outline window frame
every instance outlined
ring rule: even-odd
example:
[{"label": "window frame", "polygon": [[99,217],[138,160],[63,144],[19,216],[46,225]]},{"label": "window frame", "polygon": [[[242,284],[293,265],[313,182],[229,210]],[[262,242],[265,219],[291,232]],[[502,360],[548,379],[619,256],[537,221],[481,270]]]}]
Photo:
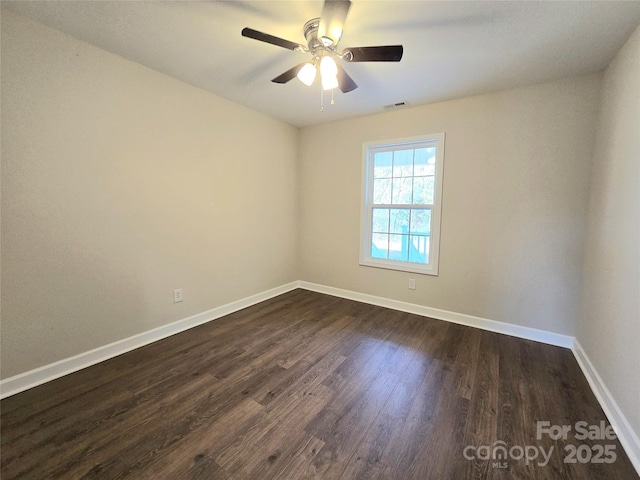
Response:
[{"label": "window frame", "polygon": [[[442,200],[445,139],[445,132],[381,141],[364,142],[363,147],[361,209],[360,254],[359,265],[435,276],[439,275],[439,258]],[[413,149],[423,147],[429,148],[436,147],[436,154],[433,204],[373,204],[373,198],[374,152],[386,149],[392,150]],[[400,260],[393,260],[376,258],[371,256],[372,221],[373,209],[375,205],[390,206],[394,208],[431,208],[431,222],[429,234],[429,263],[425,264]]]}]

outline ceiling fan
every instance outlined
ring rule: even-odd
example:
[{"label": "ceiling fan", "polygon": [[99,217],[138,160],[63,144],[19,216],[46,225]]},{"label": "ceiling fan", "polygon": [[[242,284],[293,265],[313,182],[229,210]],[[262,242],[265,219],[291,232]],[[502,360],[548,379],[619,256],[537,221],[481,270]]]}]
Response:
[{"label": "ceiling fan", "polygon": [[344,24],[351,4],[350,0],[325,0],[321,17],[312,19],[305,23],[303,30],[307,45],[306,46],[249,28],[243,28],[242,36],[264,42],[295,51],[309,53],[313,56],[310,61],[301,63],[274,78],[271,82],[284,84],[296,77],[308,86],[312,85],[316,77],[318,68],[320,69],[323,90],[331,90],[337,87],[345,94],[357,88],[357,84],[335,60],[339,59],[349,62],[399,62],[403,54],[403,45],[355,47],[349,47],[339,53],[337,46],[342,36]]}]

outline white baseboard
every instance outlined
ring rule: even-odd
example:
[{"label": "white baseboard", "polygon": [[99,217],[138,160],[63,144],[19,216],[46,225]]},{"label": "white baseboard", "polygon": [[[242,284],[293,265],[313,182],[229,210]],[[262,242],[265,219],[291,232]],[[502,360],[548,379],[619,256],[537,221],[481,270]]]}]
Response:
[{"label": "white baseboard", "polygon": [[106,360],[213,320],[298,288],[298,282],[292,282],[212,309],[142,333],[112,343],[23,373],[0,381],[0,398],[5,398]]},{"label": "white baseboard", "polygon": [[295,281],[192,316],[97,348],[23,373],[0,381],[0,398],[4,398],[21,392],[151,343],[221,317],[297,288],[302,288],[308,290],[389,308],[496,332],[569,348],[573,346],[573,338],[567,336],[544,331],[432,308],[352,291],[301,281]]},{"label": "white baseboard", "polygon": [[573,344],[573,337],[546,331],[473,316],[424,306],[342,289],[301,281],[298,283],[300,288],[388,308],[472,327],[521,338],[567,348],[571,348]]},{"label": "white baseboard", "polygon": [[631,426],[615,400],[577,339],[574,339],[572,351],[592,390],[614,430],[627,455],[640,476],[640,439]]},{"label": "white baseboard", "polygon": [[95,349],[0,381],[0,399],[13,395],[159,340],[256,304],[292,290],[299,288],[450,322],[508,335],[571,349],[574,354],[596,397],[615,430],[620,441],[636,470],[640,473],[640,439],[630,425],[579,343],[574,337],[541,330],[423,306],[348,290],[301,281],[295,281],[154,329]]}]

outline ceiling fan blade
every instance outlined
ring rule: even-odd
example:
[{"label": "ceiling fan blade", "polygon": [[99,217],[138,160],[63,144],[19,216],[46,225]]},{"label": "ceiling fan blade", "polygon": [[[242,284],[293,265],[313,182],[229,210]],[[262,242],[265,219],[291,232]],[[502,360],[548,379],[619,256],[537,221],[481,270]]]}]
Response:
[{"label": "ceiling fan blade", "polygon": [[241,32],[242,36],[285,48],[292,50],[294,50],[299,47],[303,48],[301,45],[294,42],[267,34],[250,28],[245,28]]},{"label": "ceiling fan blade", "polygon": [[338,87],[343,93],[347,93],[357,88],[358,86],[353,79],[349,76],[341,65],[337,64],[338,71],[337,73]]},{"label": "ceiling fan blade", "polygon": [[351,4],[350,0],[325,0],[320,20],[317,34],[320,41],[327,46],[335,46],[339,41],[342,36],[345,21]]},{"label": "ceiling fan blade", "polygon": [[351,52],[343,56],[343,60],[351,62],[398,62],[402,59],[403,53],[403,45],[394,45],[392,46],[381,46],[359,47],[352,47],[345,49],[345,52]]},{"label": "ceiling fan blade", "polygon": [[286,83],[295,78],[300,70],[306,63],[302,63],[297,65],[278,76],[273,79],[272,78],[272,82],[282,84]]}]

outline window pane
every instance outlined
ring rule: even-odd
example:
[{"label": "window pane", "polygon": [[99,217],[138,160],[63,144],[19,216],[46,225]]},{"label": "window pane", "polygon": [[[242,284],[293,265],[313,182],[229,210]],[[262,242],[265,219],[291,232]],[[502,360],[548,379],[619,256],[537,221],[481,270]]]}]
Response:
[{"label": "window pane", "polygon": [[413,175],[413,150],[402,150],[393,152],[393,177],[409,177]]},{"label": "window pane", "polygon": [[374,181],[373,204],[387,204],[391,203],[391,179],[376,179]]},{"label": "window pane", "polygon": [[428,258],[429,244],[430,238],[426,236],[420,235],[411,235],[409,245],[409,261],[412,262],[426,264],[428,263]]},{"label": "window pane", "polygon": [[380,152],[374,154],[374,178],[390,178],[392,171],[392,152]]},{"label": "window pane", "polygon": [[389,239],[387,234],[372,233],[371,252],[371,257],[384,259],[388,258]]},{"label": "window pane", "polygon": [[389,236],[389,260],[408,261],[408,243],[409,235],[391,234]]},{"label": "window pane", "polygon": [[434,200],[435,182],[435,177],[433,176],[429,176],[427,177],[426,178],[426,203],[431,204],[433,204]]},{"label": "window pane", "polygon": [[385,233],[389,232],[389,209],[379,208],[374,208],[372,216],[372,231],[375,232]]},{"label": "window pane", "polygon": [[413,234],[430,235],[431,215],[431,209],[412,209],[411,214],[411,233]]},{"label": "window pane", "polygon": [[413,192],[413,204],[432,204],[434,198],[435,180],[435,176],[428,176],[426,177],[414,177]]},{"label": "window pane", "polygon": [[413,190],[413,204],[425,204],[427,196],[426,185],[426,177],[414,177]]},{"label": "window pane", "polygon": [[393,186],[392,203],[397,204],[412,204],[412,180],[414,180],[411,177],[407,178],[393,178]]},{"label": "window pane", "polygon": [[409,209],[392,209],[390,213],[390,233],[402,233],[407,234],[409,227]]},{"label": "window pane", "polygon": [[435,175],[435,161],[436,149],[433,147],[429,148],[423,148],[415,150],[415,160],[414,175],[418,176],[431,175]]}]

